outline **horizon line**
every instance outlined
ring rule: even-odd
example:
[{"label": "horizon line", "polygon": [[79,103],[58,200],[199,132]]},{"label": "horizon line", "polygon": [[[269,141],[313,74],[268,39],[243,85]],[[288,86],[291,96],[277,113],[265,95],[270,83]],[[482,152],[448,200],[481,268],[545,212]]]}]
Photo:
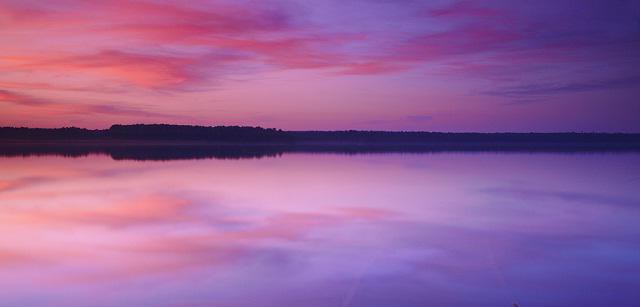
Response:
[{"label": "horizon line", "polygon": [[541,131],[529,131],[525,132],[507,131],[494,131],[490,132],[482,131],[449,131],[427,130],[376,130],[354,129],[320,130],[316,129],[302,130],[286,130],[281,128],[257,126],[245,125],[212,125],[188,124],[151,123],[134,123],[130,124],[112,124],[108,127],[104,128],[90,128],[74,126],[44,127],[12,126],[0,126],[0,129],[47,129],[51,130],[58,129],[80,129],[90,131],[105,131],[109,130],[115,126],[164,126],[187,127],[213,128],[220,127],[229,127],[252,128],[271,129],[286,132],[379,132],[402,133],[440,133],[463,134],[467,133],[480,134],[630,134],[640,134],[640,131],[636,132],[604,131],[549,131],[545,132]]}]

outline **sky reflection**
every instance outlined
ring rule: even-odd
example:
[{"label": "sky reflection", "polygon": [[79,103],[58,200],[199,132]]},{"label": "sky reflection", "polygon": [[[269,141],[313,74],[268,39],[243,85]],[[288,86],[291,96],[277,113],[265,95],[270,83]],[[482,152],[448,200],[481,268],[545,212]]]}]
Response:
[{"label": "sky reflection", "polygon": [[640,154],[559,155],[555,154],[486,154],[385,155],[381,154],[351,156],[294,154],[256,160],[207,160],[160,162],[114,161],[104,155],[72,159],[57,157],[0,158],[0,197],[0,306],[363,306],[509,306],[516,301],[521,306],[579,306],[628,305],[639,301],[640,245],[640,199],[635,192],[640,184]]}]

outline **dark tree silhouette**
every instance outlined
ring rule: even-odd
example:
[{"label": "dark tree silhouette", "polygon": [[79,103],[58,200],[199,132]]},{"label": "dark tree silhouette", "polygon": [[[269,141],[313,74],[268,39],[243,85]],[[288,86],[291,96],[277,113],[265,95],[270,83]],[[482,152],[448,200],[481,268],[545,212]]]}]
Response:
[{"label": "dark tree silhouette", "polygon": [[312,145],[359,146],[413,146],[482,148],[487,147],[534,147],[538,148],[555,147],[640,148],[640,134],[608,133],[462,133],[416,132],[362,131],[285,131],[271,128],[236,126],[217,126],[213,127],[158,124],[137,124],[135,125],[114,125],[104,130],[93,130],[71,127],[53,129],[0,127],[0,141],[7,143],[11,141],[34,142],[82,141],[89,142],[180,142],[214,143]]}]

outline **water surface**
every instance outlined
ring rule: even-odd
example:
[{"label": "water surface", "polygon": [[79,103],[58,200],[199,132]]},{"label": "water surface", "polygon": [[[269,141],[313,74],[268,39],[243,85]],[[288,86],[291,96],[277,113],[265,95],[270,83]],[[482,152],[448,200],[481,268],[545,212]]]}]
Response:
[{"label": "water surface", "polygon": [[607,154],[493,153],[381,154],[352,155],[291,153],[262,159],[149,161],[116,161],[105,155],[70,158],[52,156],[0,158],[0,306],[450,306],[597,306],[637,306],[640,295],[640,154],[628,153]]}]

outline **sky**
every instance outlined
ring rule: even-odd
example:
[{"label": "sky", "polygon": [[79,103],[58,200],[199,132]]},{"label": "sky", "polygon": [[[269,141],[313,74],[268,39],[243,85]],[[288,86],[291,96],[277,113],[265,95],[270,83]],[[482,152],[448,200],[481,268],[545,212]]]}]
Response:
[{"label": "sky", "polygon": [[640,132],[640,2],[631,0],[450,1],[388,0],[253,0],[133,1],[115,0],[93,1],[69,0],[0,0],[0,126],[107,128],[112,124],[159,123],[207,125],[251,125],[295,130],[338,129],[460,131],[583,131]]}]

